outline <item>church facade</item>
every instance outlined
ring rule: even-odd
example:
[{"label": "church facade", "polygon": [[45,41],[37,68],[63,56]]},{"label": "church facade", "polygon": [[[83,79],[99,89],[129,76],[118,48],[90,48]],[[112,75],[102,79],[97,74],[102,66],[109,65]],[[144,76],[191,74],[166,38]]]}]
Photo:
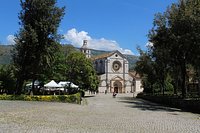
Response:
[{"label": "church facade", "polygon": [[94,67],[96,71],[99,76],[99,80],[100,80],[98,91],[101,93],[107,92],[113,93],[111,92],[122,93],[138,93],[143,91],[143,90],[140,77],[139,76],[139,75],[134,72],[129,72],[129,63],[125,56],[118,51],[117,50],[112,52],[100,55],[95,57],[91,57],[91,53],[90,49],[87,48],[87,42],[85,39],[81,48],[81,50],[86,56],[87,57],[92,59]]}]

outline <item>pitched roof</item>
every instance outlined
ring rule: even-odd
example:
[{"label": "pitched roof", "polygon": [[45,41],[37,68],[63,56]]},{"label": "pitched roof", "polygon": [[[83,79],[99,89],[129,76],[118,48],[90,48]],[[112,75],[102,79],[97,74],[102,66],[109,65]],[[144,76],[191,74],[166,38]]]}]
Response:
[{"label": "pitched roof", "polygon": [[109,57],[113,55],[115,53],[113,52],[109,52],[111,53],[107,53],[96,56],[91,58],[93,60],[101,59]]},{"label": "pitched roof", "polygon": [[117,50],[109,53],[107,53],[93,57],[90,59],[94,60],[106,58],[111,56],[116,53],[117,53],[124,58],[127,58]]}]

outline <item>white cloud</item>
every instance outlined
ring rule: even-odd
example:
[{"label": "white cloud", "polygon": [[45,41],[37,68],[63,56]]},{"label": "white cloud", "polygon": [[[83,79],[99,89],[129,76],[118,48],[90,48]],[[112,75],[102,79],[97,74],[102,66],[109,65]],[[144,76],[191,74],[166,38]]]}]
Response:
[{"label": "white cloud", "polygon": [[79,32],[74,28],[72,29],[66,32],[68,33],[64,34],[64,38],[65,40],[70,42],[71,43],[76,47],[81,47],[82,45],[83,40],[91,40],[91,38],[92,37],[88,36],[88,33],[84,31]]},{"label": "white cloud", "polygon": [[122,53],[125,54],[133,54],[132,50],[126,49],[121,48],[117,42],[113,40],[108,40],[104,38],[97,39],[93,38],[87,34],[89,33],[85,31],[81,31],[79,32],[74,28],[70,30],[69,29],[65,35],[64,33],[64,39],[68,42],[69,42],[76,47],[81,47],[83,42],[83,40],[88,40],[88,47],[92,49],[101,50],[111,51],[118,50]]},{"label": "white cloud", "polygon": [[15,36],[13,35],[8,35],[7,38],[7,44],[10,45],[14,45],[15,43],[14,38],[15,40]]}]

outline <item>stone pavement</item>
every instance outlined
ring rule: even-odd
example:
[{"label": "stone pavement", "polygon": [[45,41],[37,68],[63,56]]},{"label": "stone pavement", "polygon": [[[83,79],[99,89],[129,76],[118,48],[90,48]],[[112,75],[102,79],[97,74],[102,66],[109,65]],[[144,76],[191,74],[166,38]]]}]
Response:
[{"label": "stone pavement", "polygon": [[118,94],[116,98],[112,98],[112,94],[100,94],[93,96],[87,96],[83,101],[82,105],[63,103],[41,102],[15,101],[0,101],[0,133],[191,133],[200,133],[200,114],[195,114],[186,112],[182,112],[181,110],[161,106],[144,100],[132,98],[132,94]]}]

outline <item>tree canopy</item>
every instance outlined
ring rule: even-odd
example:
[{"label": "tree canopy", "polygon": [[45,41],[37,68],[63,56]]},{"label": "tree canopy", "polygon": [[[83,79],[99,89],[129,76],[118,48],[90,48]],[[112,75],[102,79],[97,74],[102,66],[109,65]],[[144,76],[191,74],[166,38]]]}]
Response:
[{"label": "tree canopy", "polygon": [[98,78],[96,74],[96,72],[91,61],[87,58],[86,58],[84,54],[80,52],[74,52],[67,56],[66,63],[66,74],[67,80],[74,83],[80,87],[80,88],[84,90],[97,91],[98,85]]},{"label": "tree canopy", "polygon": [[56,6],[56,0],[20,0],[22,9],[19,14],[20,24],[21,28],[16,36],[16,44],[13,51],[13,59],[17,72],[17,81],[16,92],[20,95],[24,80],[32,79],[34,83],[34,81],[39,78],[42,73],[47,69],[50,68],[55,56],[56,51],[58,51],[58,42],[61,36],[57,33],[57,29],[59,25],[64,14],[64,7],[60,8]]},{"label": "tree canopy", "polygon": [[165,81],[169,75],[173,78],[173,83],[176,88],[181,88],[182,97],[185,98],[187,95],[187,88],[189,80],[188,76],[189,66],[193,66],[195,68],[199,69],[200,45],[200,0],[179,0],[179,2],[171,5],[164,13],[160,13],[156,14],[153,23],[154,25],[152,29],[149,34],[149,41],[154,45],[149,48],[148,54],[150,55],[151,59],[155,64],[154,69],[156,73],[157,77],[156,81],[163,85]]},{"label": "tree canopy", "polygon": [[66,60],[67,56],[74,52],[79,52],[71,45],[60,45],[58,52],[55,53],[55,58],[53,62],[52,63],[51,68],[47,69],[43,77],[45,78],[43,80],[55,79],[53,80],[57,81],[65,81],[66,79],[66,75],[65,73],[67,68],[66,67]]},{"label": "tree canopy", "polygon": [[14,93],[15,81],[15,74],[14,69],[12,65],[0,65],[0,94],[3,93],[12,94]]}]

